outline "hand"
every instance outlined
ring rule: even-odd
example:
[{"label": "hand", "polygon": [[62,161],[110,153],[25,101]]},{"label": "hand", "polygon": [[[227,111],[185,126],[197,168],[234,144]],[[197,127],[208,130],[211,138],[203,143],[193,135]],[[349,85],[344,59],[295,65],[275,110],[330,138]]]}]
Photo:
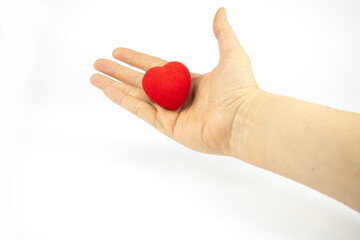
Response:
[{"label": "hand", "polygon": [[[109,99],[133,113],[147,122],[164,134],[184,145],[194,150],[206,153],[225,155],[233,155],[234,147],[232,142],[236,142],[237,152],[244,137],[242,133],[247,123],[246,118],[252,103],[260,91],[253,75],[249,58],[242,48],[226,18],[225,8],[220,8],[216,13],[213,23],[213,29],[218,42],[220,53],[220,59],[218,64],[210,73],[202,74],[191,73],[191,87],[187,98],[182,107],[175,111],[171,111],[161,107],[149,99],[142,88],[142,78],[144,74],[121,65],[113,61],[102,59],[97,60],[94,65],[95,69],[113,78],[98,74],[94,74],[91,78],[91,83],[102,90]],[[113,51],[113,57],[130,65],[145,71],[153,67],[167,64],[164,60],[125,48],[118,48]],[[236,127],[233,126],[236,121]]]},{"label": "hand", "polygon": [[[213,29],[218,42],[220,53],[219,63],[211,72],[202,75],[193,73],[189,95],[181,108],[173,112],[161,107],[150,100],[145,93],[141,83],[143,74],[109,60],[100,59],[95,62],[95,69],[111,77],[95,73],[91,78],[91,83],[104,91],[105,95],[113,101],[146,121],[163,133],[191,149],[202,152],[236,157],[258,167],[263,168],[306,185],[340,201],[360,212],[359,164],[360,146],[360,114],[345,112],[266,92],[259,89],[252,72],[250,61],[227,21],[224,8],[219,8],[213,21]],[[146,71],[152,67],[164,65],[166,61],[125,48],[118,48],[112,53],[115,58],[130,65]]]}]

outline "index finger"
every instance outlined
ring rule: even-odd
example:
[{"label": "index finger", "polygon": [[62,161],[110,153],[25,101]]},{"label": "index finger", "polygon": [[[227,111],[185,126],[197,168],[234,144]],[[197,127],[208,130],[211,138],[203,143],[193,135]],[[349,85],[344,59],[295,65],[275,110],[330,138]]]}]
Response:
[{"label": "index finger", "polygon": [[168,62],[164,60],[150,55],[139,52],[127,48],[123,48],[122,47],[115,49],[113,52],[113,57],[116,59],[126,63],[130,65],[143,70],[146,71],[153,67],[165,65]]}]

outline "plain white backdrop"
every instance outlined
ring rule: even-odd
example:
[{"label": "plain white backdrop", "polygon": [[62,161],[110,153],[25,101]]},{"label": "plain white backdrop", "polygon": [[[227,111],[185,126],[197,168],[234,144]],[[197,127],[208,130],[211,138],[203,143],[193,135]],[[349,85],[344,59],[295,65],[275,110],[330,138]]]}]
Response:
[{"label": "plain white backdrop", "polygon": [[0,132],[0,239],[52,240],[69,239],[292,239],[360,239],[360,214],[338,202],[307,187],[233,158],[201,154],[188,149],[161,134],[141,120],[111,102],[97,89],[90,85],[89,78],[94,71],[92,67],[96,58],[111,58],[112,49],[120,46],[132,48],[169,60],[182,61],[193,72],[206,73],[217,65],[218,55],[217,43],[212,31],[212,21],[217,8],[222,6],[226,8],[229,21],[251,59],[255,76],[261,88],[269,91],[336,108],[360,113],[360,2],[356,0],[328,1],[243,0],[239,1],[159,1],[122,0],[106,1],[65,0],[11,1],[0,0]]}]

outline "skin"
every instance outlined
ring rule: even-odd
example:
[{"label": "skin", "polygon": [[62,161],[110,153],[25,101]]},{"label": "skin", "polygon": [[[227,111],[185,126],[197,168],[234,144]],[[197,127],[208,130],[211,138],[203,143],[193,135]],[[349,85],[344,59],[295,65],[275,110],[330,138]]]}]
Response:
[{"label": "skin", "polygon": [[337,110],[266,92],[259,88],[253,74],[249,57],[241,46],[226,17],[225,8],[220,8],[216,13],[213,23],[214,34],[218,41],[220,56],[218,64],[211,72],[204,74],[191,73],[191,87],[187,98],[182,107],[175,111],[164,109],[149,99],[142,88],[141,81],[145,71],[153,67],[165,65],[167,61],[126,48],[118,48],[113,51],[113,58],[140,69],[136,71],[111,60],[98,59],[93,67],[100,72],[91,76],[91,83],[103,91],[109,99],[141,118],[167,136],[192,149],[204,153],[231,156],[299,182],[330,196],[360,212],[360,115]]}]

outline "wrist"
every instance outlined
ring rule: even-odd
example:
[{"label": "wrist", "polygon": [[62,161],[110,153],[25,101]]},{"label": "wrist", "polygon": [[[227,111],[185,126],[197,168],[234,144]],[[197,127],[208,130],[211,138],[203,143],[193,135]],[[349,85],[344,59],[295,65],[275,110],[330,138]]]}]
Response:
[{"label": "wrist", "polygon": [[268,116],[265,114],[277,114],[269,111],[271,105],[273,111],[277,100],[275,95],[258,88],[239,107],[234,117],[230,142],[230,156],[237,158],[259,167],[264,167],[265,163],[261,159],[265,159],[267,142],[269,137],[266,133],[268,124]]}]

